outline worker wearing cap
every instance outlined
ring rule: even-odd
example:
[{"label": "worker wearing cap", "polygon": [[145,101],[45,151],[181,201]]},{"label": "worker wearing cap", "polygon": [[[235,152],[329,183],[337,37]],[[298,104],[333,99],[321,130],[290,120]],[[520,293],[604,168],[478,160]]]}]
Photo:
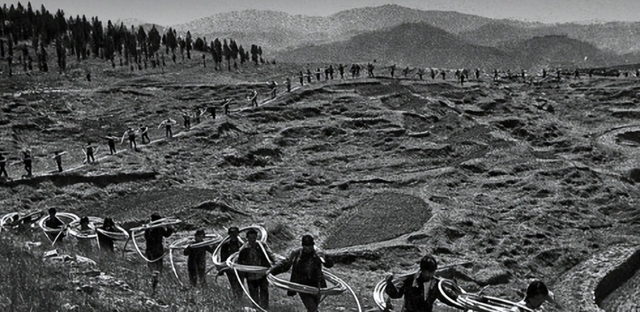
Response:
[{"label": "worker wearing cap", "polygon": [[[257,241],[258,233],[254,228],[250,228],[246,233],[247,242],[240,250],[238,256],[237,263],[243,265],[255,266],[269,268],[275,259],[275,257],[267,245]],[[268,309],[269,303],[269,296],[267,275],[263,273],[244,273],[249,293],[252,299],[263,309]]]},{"label": "worker wearing cap", "polygon": [[[320,288],[326,288],[327,284],[322,269],[323,265],[328,268],[333,267],[333,262],[330,257],[325,256],[323,252],[315,250],[314,238],[310,235],[303,235],[301,243],[302,247],[292,251],[287,258],[278,262],[267,271],[267,274],[279,274],[287,271],[292,268],[290,281],[294,283]],[[316,312],[320,301],[320,296],[317,294],[311,294],[299,293],[300,298],[308,312]],[[296,291],[289,291],[286,293],[290,296],[296,295]]]},{"label": "worker wearing cap", "polygon": [[420,259],[420,268],[417,273],[408,276],[399,281],[397,287],[393,282],[393,274],[387,277],[386,282],[387,285],[385,291],[390,298],[397,299],[404,296],[404,304],[401,312],[432,312],[434,303],[441,295],[438,289],[438,282],[434,275],[437,268],[437,263],[434,257],[430,255],[426,255]]}]

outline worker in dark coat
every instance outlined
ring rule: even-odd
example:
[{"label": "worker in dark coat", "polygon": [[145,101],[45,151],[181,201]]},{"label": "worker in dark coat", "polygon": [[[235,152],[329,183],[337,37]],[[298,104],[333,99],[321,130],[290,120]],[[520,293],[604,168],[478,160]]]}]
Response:
[{"label": "worker in dark coat", "polygon": [[[210,245],[198,247],[193,247],[190,243],[184,250],[183,254],[188,256],[187,266],[188,268],[189,278],[192,286],[197,286],[199,281],[201,286],[206,286],[206,266],[207,252],[212,253],[214,252],[214,247]],[[198,229],[194,235],[195,243],[196,244],[204,241],[206,235],[204,229]]]},{"label": "worker in dark coat", "polygon": [[[292,251],[286,259],[282,260],[277,263],[266,272],[269,274],[278,274],[288,271],[291,267],[291,282],[312,287],[323,288],[327,287],[326,281],[322,270],[323,266],[329,268],[333,266],[333,262],[330,257],[325,256],[324,253],[315,251],[314,240],[311,235],[304,235],[302,238],[302,247]],[[313,294],[299,293],[300,298],[308,312],[316,312],[319,304],[320,298],[319,294]],[[297,292],[289,291],[288,295],[293,296]]]}]

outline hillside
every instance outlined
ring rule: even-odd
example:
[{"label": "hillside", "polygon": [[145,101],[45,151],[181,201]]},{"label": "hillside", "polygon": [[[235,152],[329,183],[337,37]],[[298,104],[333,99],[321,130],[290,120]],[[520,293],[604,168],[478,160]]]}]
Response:
[{"label": "hillside", "polygon": [[510,52],[518,62],[521,68],[553,68],[557,67],[566,68],[583,68],[605,66],[613,65],[619,62],[619,58],[611,53],[603,52],[592,44],[570,38],[566,36],[552,35],[551,36],[537,37],[508,45]]},{"label": "hillside", "polygon": [[173,26],[176,30],[184,32],[188,30],[195,34],[209,38],[229,36],[234,33],[251,38],[250,42],[256,42],[271,50],[280,50],[290,47],[294,47],[311,43],[320,43],[344,40],[360,33],[392,27],[405,23],[415,23],[422,22],[439,27],[453,33],[474,29],[492,20],[487,18],[454,12],[428,11],[417,10],[395,5],[385,5],[377,7],[370,7],[347,10],[326,17],[293,15],[281,12],[260,10],[249,10],[218,14],[191,22]]},{"label": "hillside", "polygon": [[248,42],[254,42],[264,47],[268,51],[280,51],[312,44],[320,44],[345,41],[354,36],[369,32],[387,29],[407,23],[423,23],[442,29],[476,45],[495,47],[502,47],[507,44],[532,38],[538,36],[563,35],[592,44],[602,50],[610,50],[619,54],[629,53],[640,50],[640,23],[622,22],[614,22],[599,24],[578,24],[574,23],[548,24],[510,20],[499,20],[455,12],[439,11],[426,11],[408,8],[397,5],[382,5],[384,6],[360,8],[342,11],[326,17],[315,16],[292,15],[281,12],[262,10],[247,10],[213,15],[187,23],[171,26],[181,32],[191,31],[192,35],[210,38],[220,38],[233,37],[237,39],[245,37]]},{"label": "hillside", "polygon": [[[373,286],[391,272],[399,274],[414,269],[420,256],[431,252],[441,265],[472,278],[457,280],[461,288],[474,292],[488,286],[483,294],[518,301],[530,280],[541,279],[554,291],[561,308],[544,303],[545,312],[633,311],[637,306],[639,274],[625,283],[637,271],[640,241],[640,165],[640,130],[638,126],[640,90],[636,77],[587,78],[556,81],[536,79],[531,83],[485,79],[461,86],[452,80],[378,79],[314,80],[287,93],[280,85],[276,99],[268,99],[266,81],[278,81],[305,64],[241,65],[237,72],[216,71],[192,59],[136,71],[123,66],[113,68],[96,58],[78,63],[71,59],[69,73],[60,76],[54,63],[49,73],[15,71],[14,76],[0,75],[0,85],[5,86],[0,95],[0,137],[10,179],[0,182],[0,214],[53,208],[80,216],[111,217],[128,230],[147,222],[152,213],[182,219],[176,233],[165,239],[166,247],[200,228],[223,236],[230,226],[264,225],[269,234],[268,242],[274,253],[285,254],[300,244],[300,236],[310,233],[336,264],[330,271],[351,285],[365,311],[376,308],[372,298]],[[0,291],[13,301],[0,300],[0,309],[23,311],[115,311],[125,306],[130,311],[205,311],[210,308],[238,312],[252,305],[247,300],[233,308],[226,289],[228,282],[210,271],[208,288],[194,291],[174,277],[167,257],[157,293],[150,292],[149,270],[130,242],[116,241],[116,254],[81,251],[70,234],[56,249],[60,254],[83,255],[97,262],[94,266],[44,260],[42,254],[54,249],[37,226],[26,233],[2,230]],[[138,145],[137,151],[117,143],[118,154],[109,155],[103,136],[110,132],[120,136],[128,126],[149,125],[152,143]],[[419,30],[429,29],[430,40],[473,53],[477,48],[443,31],[409,23],[397,28],[413,40],[428,40]],[[181,121],[181,111],[214,107],[218,113],[214,119],[208,113],[188,131],[177,124],[171,139],[157,125],[168,117]],[[298,297],[292,297],[271,285],[271,311],[289,312],[303,309]],[[355,311],[355,302],[347,293],[322,301],[322,311]],[[99,148],[95,163],[84,165],[81,147],[92,139]],[[34,177],[24,177],[20,149],[32,148]],[[186,283],[186,260],[180,248],[174,251],[176,274]],[[64,149],[62,174],[55,171],[51,153]],[[260,106],[251,108],[245,96],[252,90],[258,90]],[[221,113],[220,102],[228,97],[234,99],[229,116]],[[438,312],[459,312],[438,302]],[[91,69],[93,81],[87,81],[80,69]]]},{"label": "hillside", "polygon": [[527,40],[511,43],[500,49],[472,44],[441,29],[423,23],[421,24],[406,24],[387,30],[376,31],[356,36],[349,40],[343,42],[309,46],[278,54],[277,59],[289,62],[327,62],[348,63],[377,60],[385,66],[396,63],[400,66],[411,66],[457,68],[483,68],[488,69],[497,68],[517,70],[522,69],[563,67],[567,68],[580,67],[605,66],[614,63],[619,59],[612,55],[601,51],[590,44],[563,36],[553,36],[537,37]]},{"label": "hillside", "polygon": [[558,35],[567,37],[589,43],[599,49],[614,52],[618,54],[622,54],[640,51],[640,22],[636,23],[626,22],[614,22],[599,24],[579,24],[573,23],[551,24],[522,24],[511,23],[507,21],[493,21],[475,29],[461,33],[460,36],[470,42],[481,45],[497,47],[503,46],[518,41],[527,40],[534,37]]}]

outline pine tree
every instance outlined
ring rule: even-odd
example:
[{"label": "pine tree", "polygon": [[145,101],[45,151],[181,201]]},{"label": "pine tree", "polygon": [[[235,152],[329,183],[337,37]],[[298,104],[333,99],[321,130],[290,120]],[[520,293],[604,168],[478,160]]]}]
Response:
[{"label": "pine tree", "polygon": [[148,34],[148,44],[149,54],[151,55],[155,55],[159,51],[161,43],[161,38],[159,33],[155,26],[154,24]]},{"label": "pine tree", "polygon": [[228,64],[228,71],[231,71],[231,66],[230,62],[232,57],[232,52],[228,44],[226,39],[224,39],[223,46],[223,53],[224,57]]},{"label": "pine tree", "polygon": [[192,37],[190,31],[187,31],[185,43],[185,45],[187,53],[187,59],[191,59],[190,50],[191,52],[192,46]]}]

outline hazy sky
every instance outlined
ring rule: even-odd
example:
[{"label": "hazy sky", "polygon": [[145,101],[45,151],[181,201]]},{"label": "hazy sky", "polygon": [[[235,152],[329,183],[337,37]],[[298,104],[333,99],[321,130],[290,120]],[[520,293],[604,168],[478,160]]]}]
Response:
[{"label": "hazy sky", "polygon": [[[455,11],[494,18],[508,18],[549,23],[573,21],[640,21],[640,0],[37,0],[30,1],[34,10],[39,8],[43,3],[50,12],[60,8],[65,12],[67,17],[84,14],[88,17],[98,16],[102,21],[132,18],[167,26],[186,22],[218,13],[248,9],[266,9],[304,15],[322,16],[357,7],[376,6],[391,3],[423,10],[434,10]],[[20,2],[25,6],[28,0]],[[8,1],[7,5],[18,3]]]}]

